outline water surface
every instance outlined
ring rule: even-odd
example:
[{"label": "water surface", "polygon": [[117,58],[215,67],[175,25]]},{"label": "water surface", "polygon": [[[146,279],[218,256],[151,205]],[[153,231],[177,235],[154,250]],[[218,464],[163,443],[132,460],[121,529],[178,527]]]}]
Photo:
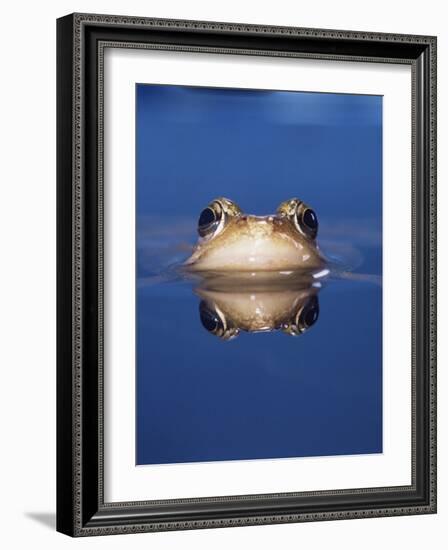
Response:
[{"label": "water surface", "polygon": [[[137,355],[136,464],[151,464],[373,453],[382,452],[382,303],[381,194],[382,101],[380,97],[333,94],[205,89],[174,86],[137,85]],[[232,341],[224,341],[206,331],[200,321],[196,282],[177,275],[176,268],[188,255],[195,240],[196,219],[203,207],[220,194],[231,198],[250,214],[271,214],[282,200],[297,196],[314,208],[321,222],[318,239],[324,252],[338,262],[339,269],[323,282],[318,294],[320,316],[314,325],[296,338],[280,332],[242,333]]]}]

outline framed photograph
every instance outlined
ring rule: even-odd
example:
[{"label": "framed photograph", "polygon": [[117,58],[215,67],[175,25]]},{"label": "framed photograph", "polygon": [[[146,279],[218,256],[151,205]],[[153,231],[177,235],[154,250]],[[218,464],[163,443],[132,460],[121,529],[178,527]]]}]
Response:
[{"label": "framed photograph", "polygon": [[83,14],[73,14],[57,20],[58,122],[58,412],[57,530],[72,536],[80,536],[432,513],[436,512],[436,37]]}]

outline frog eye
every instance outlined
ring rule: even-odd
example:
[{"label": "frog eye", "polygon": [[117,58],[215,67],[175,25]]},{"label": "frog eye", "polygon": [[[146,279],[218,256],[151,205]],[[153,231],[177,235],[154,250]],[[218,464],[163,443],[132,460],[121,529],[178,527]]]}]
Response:
[{"label": "frog eye", "polygon": [[230,217],[239,216],[242,212],[238,205],[228,199],[221,197],[211,202],[200,214],[198,221],[198,233],[201,238],[208,238],[214,236],[222,230]]},{"label": "frog eye", "polygon": [[227,325],[224,315],[216,308],[209,304],[204,300],[202,300],[199,305],[199,313],[202,326],[210,333],[224,340],[230,340],[236,337],[239,333],[238,329]]},{"label": "frog eye", "polygon": [[215,232],[219,224],[220,218],[212,207],[208,206],[202,211],[199,217],[198,222],[198,232],[201,237],[204,237]]},{"label": "frog eye", "polygon": [[319,304],[318,297],[314,295],[310,297],[298,311],[294,319],[294,321],[283,326],[283,331],[294,336],[300,335],[306,331],[317,322],[319,315]]},{"label": "frog eye", "polygon": [[315,211],[299,199],[295,198],[284,202],[278,207],[277,212],[281,217],[286,217],[292,221],[300,233],[311,239],[315,239],[318,231],[318,220]]},{"label": "frog eye", "polygon": [[305,234],[314,239],[317,235],[318,227],[318,221],[317,216],[313,209],[306,207],[303,203],[296,209],[296,222],[299,227]]}]

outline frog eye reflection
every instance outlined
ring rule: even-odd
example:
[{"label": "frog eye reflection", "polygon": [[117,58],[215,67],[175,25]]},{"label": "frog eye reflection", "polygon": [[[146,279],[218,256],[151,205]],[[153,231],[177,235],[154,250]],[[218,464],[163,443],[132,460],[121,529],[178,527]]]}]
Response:
[{"label": "frog eye reflection", "polygon": [[198,224],[198,232],[201,237],[205,237],[214,233],[219,225],[221,213],[218,216],[214,209],[209,206],[208,205],[201,213],[199,217]]},{"label": "frog eye reflection", "polygon": [[318,319],[319,315],[319,304],[317,296],[311,297],[298,314],[296,323],[302,333],[316,323]]},{"label": "frog eye reflection", "polygon": [[222,322],[216,311],[208,307],[206,302],[201,301],[199,308],[201,322],[204,328],[209,332],[216,333],[222,326]]},{"label": "frog eye reflection", "polygon": [[239,330],[236,328],[228,326],[222,313],[218,311],[219,310],[206,302],[207,301],[202,300],[199,305],[199,309],[200,319],[203,326],[208,332],[224,340],[229,340],[234,338],[239,334]]},{"label": "frog eye reflection", "polygon": [[282,330],[287,334],[295,336],[302,334],[317,322],[319,315],[319,302],[317,296],[311,296],[299,310],[296,315],[294,320],[290,323],[283,325]]},{"label": "frog eye reflection", "polygon": [[298,207],[296,213],[296,223],[301,231],[311,238],[315,238],[317,236],[318,228],[318,221],[316,213],[312,209],[301,204]]}]

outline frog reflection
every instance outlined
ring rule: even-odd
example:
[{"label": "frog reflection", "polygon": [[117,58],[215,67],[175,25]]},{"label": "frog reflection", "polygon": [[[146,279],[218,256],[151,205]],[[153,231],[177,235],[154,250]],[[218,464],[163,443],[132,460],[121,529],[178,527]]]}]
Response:
[{"label": "frog reflection", "polygon": [[287,334],[295,336],[302,334],[309,329],[317,322],[319,315],[319,305],[318,294],[320,285],[301,288],[280,288],[270,289],[265,287],[239,290],[232,290],[228,287],[224,289],[211,289],[197,288],[196,293],[200,296],[199,313],[202,325],[208,332],[224,340],[230,340],[236,337],[242,330],[249,333],[281,331]]},{"label": "frog reflection", "polygon": [[326,262],[318,247],[316,240],[318,228],[317,214],[302,201],[296,198],[281,203],[274,215],[258,216],[244,214],[237,204],[226,198],[214,199],[201,213],[198,222],[199,240],[192,254],[183,266],[187,271],[205,274],[211,272],[233,273],[238,272],[256,272],[303,271],[320,270],[326,266]]}]

